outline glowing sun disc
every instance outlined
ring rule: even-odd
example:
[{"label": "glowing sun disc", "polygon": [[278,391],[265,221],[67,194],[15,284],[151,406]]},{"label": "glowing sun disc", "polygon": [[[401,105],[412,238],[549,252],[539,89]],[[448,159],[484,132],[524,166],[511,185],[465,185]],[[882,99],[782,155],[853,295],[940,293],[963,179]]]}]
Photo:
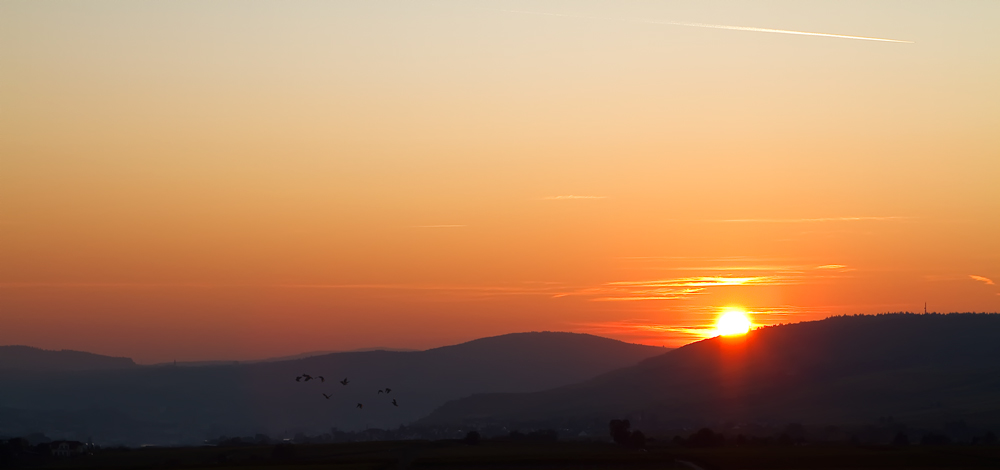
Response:
[{"label": "glowing sun disc", "polygon": [[718,318],[716,324],[716,328],[719,335],[726,336],[742,335],[747,333],[751,326],[751,322],[744,310],[731,308],[725,310]]}]

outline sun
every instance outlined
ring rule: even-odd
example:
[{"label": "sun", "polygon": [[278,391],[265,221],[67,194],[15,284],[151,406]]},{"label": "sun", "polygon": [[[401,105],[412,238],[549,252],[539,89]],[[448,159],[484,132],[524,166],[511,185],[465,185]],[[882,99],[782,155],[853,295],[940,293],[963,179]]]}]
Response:
[{"label": "sun", "polygon": [[749,330],[752,324],[746,312],[741,308],[730,307],[723,310],[716,323],[716,329],[718,334],[722,336],[733,336],[746,334]]}]

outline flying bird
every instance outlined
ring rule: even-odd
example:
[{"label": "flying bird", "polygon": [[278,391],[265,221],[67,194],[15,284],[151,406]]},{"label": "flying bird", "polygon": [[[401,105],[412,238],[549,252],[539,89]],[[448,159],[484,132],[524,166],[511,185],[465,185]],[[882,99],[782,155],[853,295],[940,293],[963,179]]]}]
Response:
[{"label": "flying bird", "polygon": [[359,409],[363,409],[363,405],[362,403],[358,403],[356,407]]},{"label": "flying bird", "polygon": [[390,388],[386,388],[385,391],[386,395],[387,394],[391,392],[391,389]]},{"label": "flying bird", "polygon": [[311,376],[307,374],[303,374],[302,376],[305,380],[306,381],[312,380],[312,378]]},{"label": "flying bird", "polygon": [[347,378],[346,377],[341,381],[340,382],[341,384],[346,386],[349,382]]},{"label": "flying bird", "polygon": [[329,400],[331,397],[331,395],[328,395],[324,393],[322,395],[327,399]]},{"label": "flying bird", "polygon": [[320,383],[325,382],[325,378],[322,376],[318,376],[317,378],[322,382]]},{"label": "flying bird", "polygon": [[384,390],[381,389],[376,393],[380,394],[384,393]]},{"label": "flying bird", "polygon": [[301,382],[302,378],[302,376],[299,376],[295,378],[296,382]]},{"label": "flying bird", "polygon": [[398,405],[395,398],[394,400],[393,398],[392,403],[393,405],[397,407],[398,407]]}]

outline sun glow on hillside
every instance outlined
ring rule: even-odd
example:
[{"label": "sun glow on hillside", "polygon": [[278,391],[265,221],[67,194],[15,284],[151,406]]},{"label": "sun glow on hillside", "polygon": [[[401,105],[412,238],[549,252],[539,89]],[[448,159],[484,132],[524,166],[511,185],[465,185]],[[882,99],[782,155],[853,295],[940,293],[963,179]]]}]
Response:
[{"label": "sun glow on hillside", "polygon": [[725,336],[745,335],[749,330],[752,324],[747,314],[743,309],[732,307],[728,307],[721,313],[716,322],[716,330],[718,335]]}]

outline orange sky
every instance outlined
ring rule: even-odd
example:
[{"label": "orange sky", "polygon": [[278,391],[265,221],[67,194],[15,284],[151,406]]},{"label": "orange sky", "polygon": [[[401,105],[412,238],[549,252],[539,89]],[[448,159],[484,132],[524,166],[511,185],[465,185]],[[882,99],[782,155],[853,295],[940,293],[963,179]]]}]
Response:
[{"label": "orange sky", "polygon": [[[571,330],[672,347],[699,338],[724,306],[742,306],[759,325],[815,319],[834,314],[904,311],[1000,311],[1000,220],[1000,5],[996,2],[790,2],[428,1],[405,2],[93,2],[3,1],[0,8],[0,342],[131,356],[140,362],[252,358],[376,346],[424,348],[514,331]],[[735,26],[908,41],[894,42],[731,29]]]}]

